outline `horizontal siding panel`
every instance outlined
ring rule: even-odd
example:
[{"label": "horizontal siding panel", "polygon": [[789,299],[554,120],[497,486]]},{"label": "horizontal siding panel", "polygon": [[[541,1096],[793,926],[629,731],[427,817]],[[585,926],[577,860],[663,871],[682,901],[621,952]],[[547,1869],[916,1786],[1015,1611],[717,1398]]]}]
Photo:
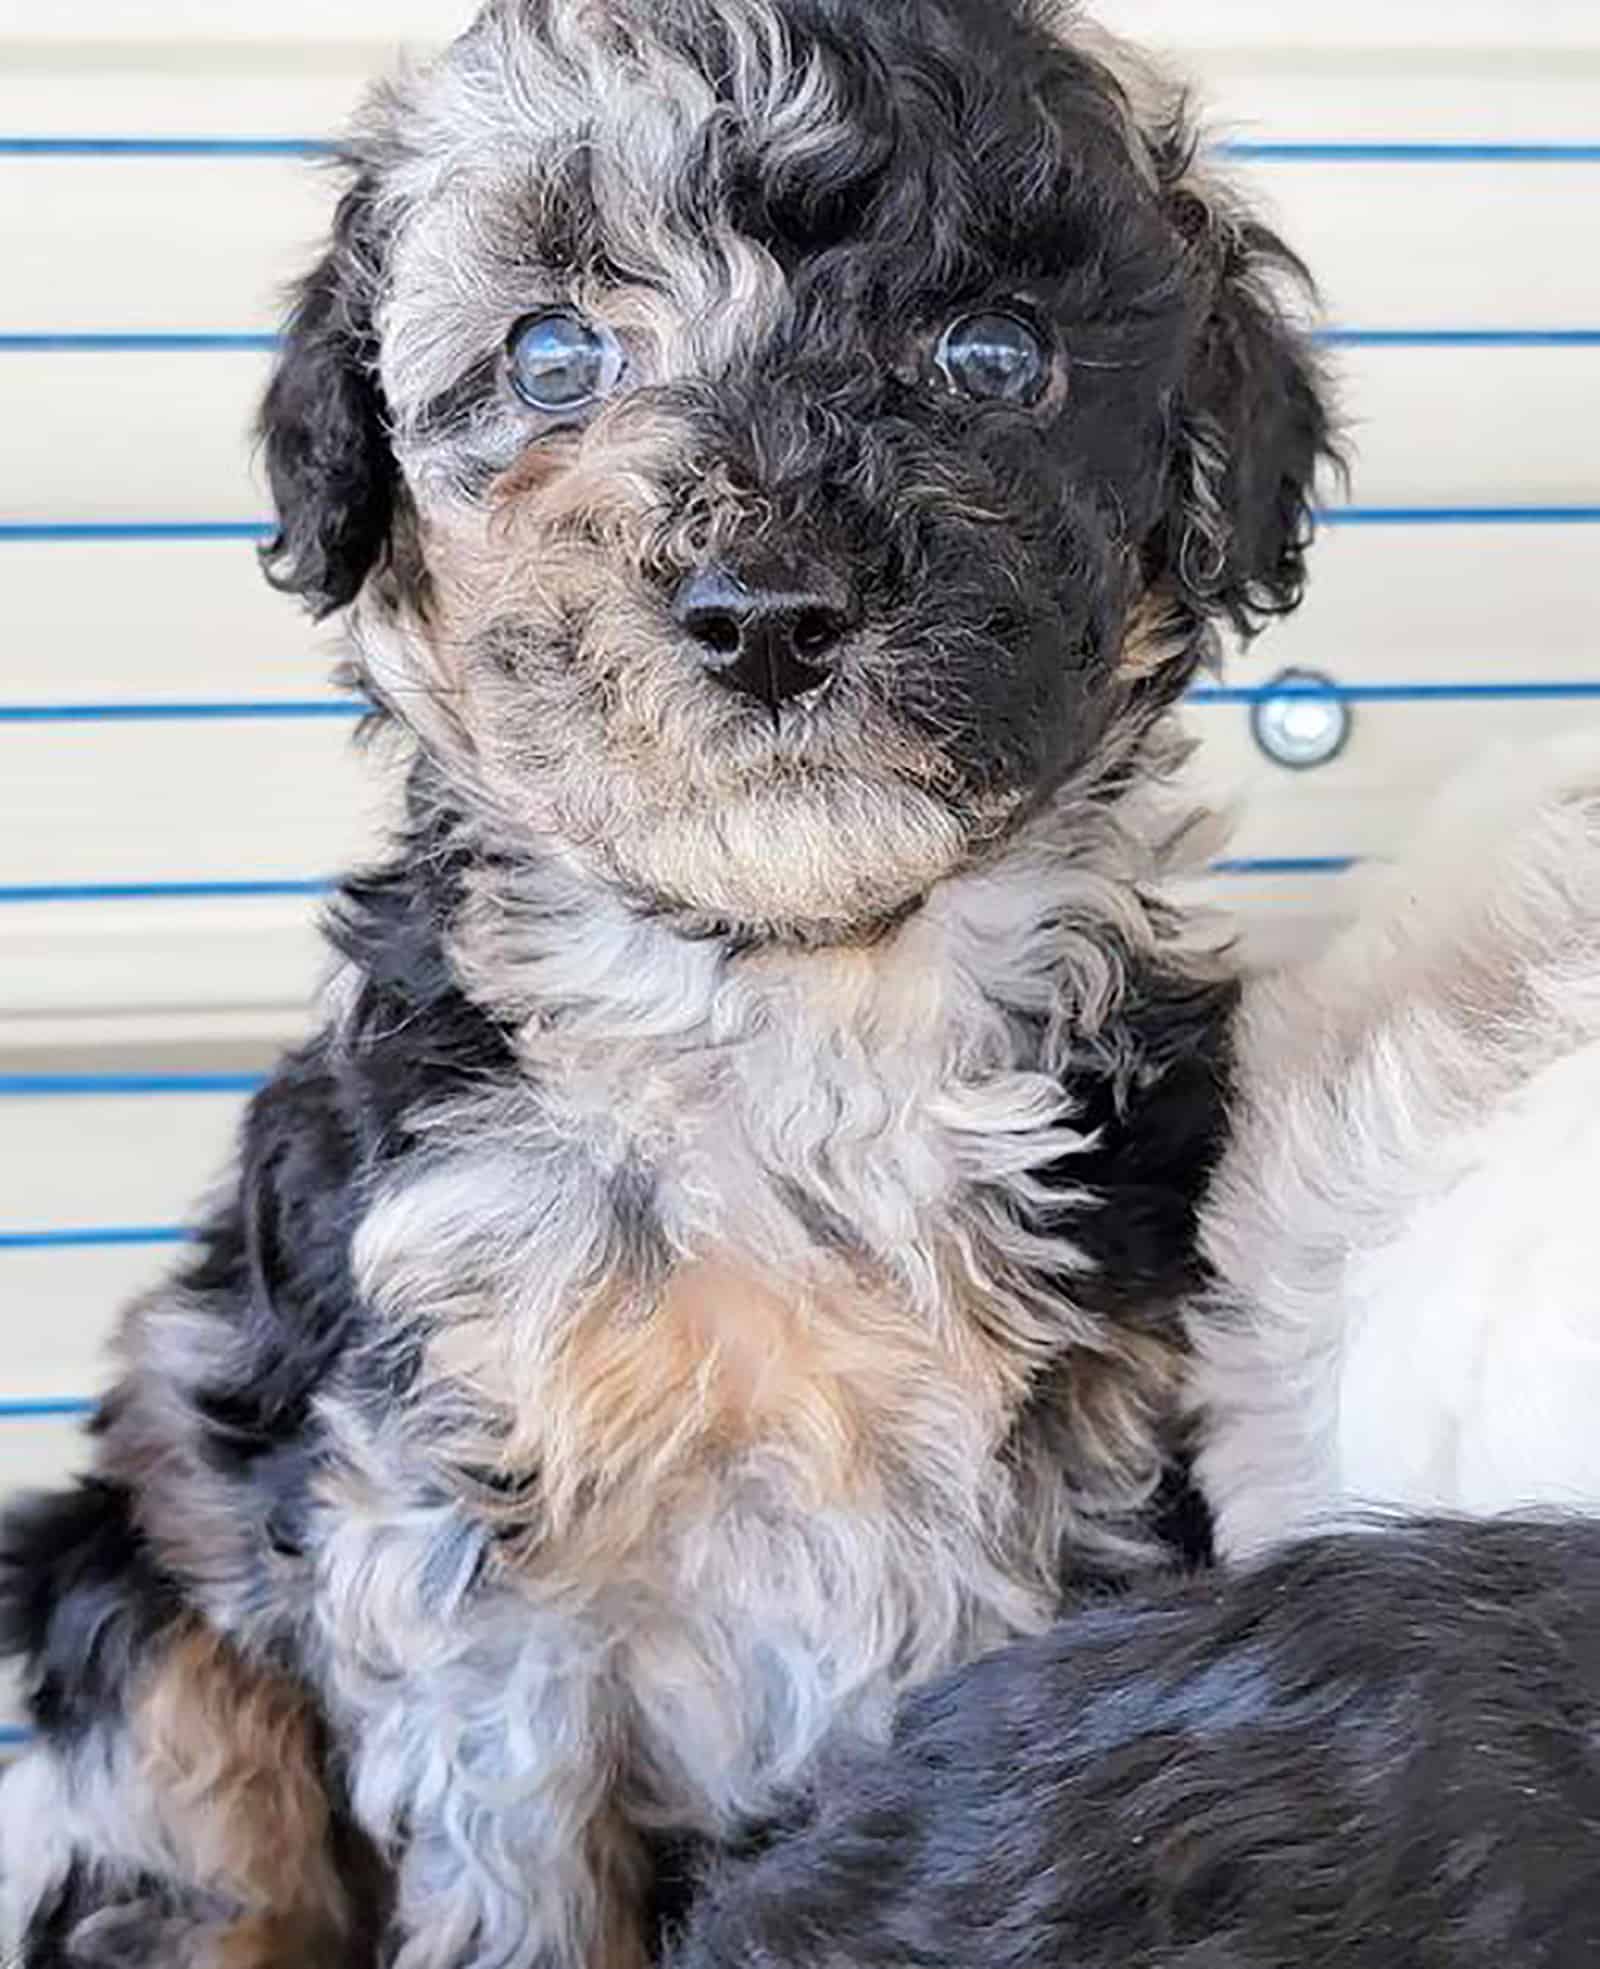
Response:
[{"label": "horizontal siding panel", "polygon": [[181,44],[140,48],[124,43],[112,47],[90,40],[77,47],[10,47],[0,73],[0,136],[78,138],[89,135],[113,138],[188,137],[267,140],[330,135],[340,129],[386,59],[382,47],[310,52],[302,43],[257,44],[245,54],[232,44]]},{"label": "horizontal siding panel", "polygon": [[307,723],[290,726],[218,724],[200,733],[168,726],[0,727],[0,886],[84,883],[144,883],[244,878],[279,879],[326,876],[369,849],[380,807],[379,774],[371,756],[355,757],[342,726]]},{"label": "horizontal siding panel", "polygon": [[1572,439],[1575,429],[1600,433],[1600,348],[1506,350],[1391,348],[1342,351],[1338,365],[1355,455],[1354,490],[1358,502],[1377,504],[1578,504],[1600,493],[1593,453]]},{"label": "horizontal siding panel", "polygon": [[[0,355],[0,421],[12,435],[14,483],[24,490],[7,515],[13,519],[116,520],[155,517],[260,520],[269,507],[262,483],[252,468],[252,427],[268,370],[268,357],[249,354],[82,354]],[[116,444],[106,444],[107,424],[115,420]]]},{"label": "horizontal siding panel", "polygon": [[1596,559],[1600,537],[1592,527],[1327,530],[1313,548],[1308,601],[1298,614],[1270,628],[1233,667],[1230,682],[1263,683],[1278,667],[1297,666],[1323,671],[1343,681],[1506,681],[1521,678],[1600,678],[1600,617],[1594,607]]},{"label": "horizontal siding panel", "polygon": [[254,47],[287,44],[313,49],[363,42],[370,60],[404,44],[428,46],[460,30],[477,12],[476,0],[343,0],[336,8],[317,0],[279,0],[270,8],[242,4],[242,0],[73,0],[72,7],[42,12],[35,0],[0,0],[0,38],[66,47],[103,41],[161,48],[177,43],[238,47],[246,57]]},{"label": "horizontal siding panel", "polygon": [[20,1753],[26,1746],[27,1725],[17,1672],[9,1667],[0,1672],[0,1733],[0,1761],[5,1761]]},{"label": "horizontal siding panel", "polygon": [[[172,1226],[197,1221],[199,1202],[227,1161],[239,1115],[239,1100],[202,1098],[0,1102],[0,1165],[17,1174],[6,1186],[0,1234],[90,1228]],[[106,1350],[122,1308],[169,1273],[182,1255],[177,1247],[5,1249],[0,1235],[0,1315],[12,1337],[0,1359],[0,1404],[85,1398],[104,1386],[112,1369]],[[0,1491],[50,1457],[63,1466],[63,1443],[75,1450],[76,1438],[65,1426],[18,1421],[0,1409]]]},{"label": "horizontal siding panel", "polygon": [[[317,905],[309,900],[216,900],[58,903],[4,906],[0,918],[0,1046],[62,1043],[64,1019],[120,1018],[130,1014],[167,1015],[163,1036],[179,1014],[198,1019],[218,1010],[233,1014],[233,1027],[253,1038],[298,1029],[298,1014],[309,1004],[329,968],[329,953],[316,931]],[[76,1039],[88,1044],[95,1034],[81,1025]],[[313,850],[320,864],[325,848]]]},{"label": "horizontal siding panel", "polygon": [[71,1420],[43,1419],[26,1421],[0,1420],[0,1499],[24,1489],[56,1485],[87,1467],[90,1449],[80,1423]]},{"label": "horizontal siding panel", "polygon": [[183,1221],[228,1162],[243,1107],[242,1096],[204,1095],[179,1098],[0,1099],[0,1231],[59,1230],[93,1224],[167,1224]]},{"label": "horizontal siding panel", "polygon": [[[8,1338],[0,1362],[0,1402],[92,1397],[106,1385],[113,1371],[107,1350],[123,1306],[161,1280],[173,1261],[172,1253],[88,1249],[32,1252],[0,1250],[0,1310],[6,1318]],[[0,1414],[0,1438],[18,1424]]]},{"label": "horizontal siding panel", "polygon": [[[1206,712],[1204,752],[1195,769],[1195,782],[1215,805],[1239,814],[1227,851],[1229,858],[1391,855],[1414,827],[1442,779],[1497,743],[1535,742],[1575,723],[1572,710],[1510,701],[1485,708],[1451,703],[1360,705],[1353,710],[1351,739],[1338,759],[1311,772],[1291,772],[1270,761],[1256,747],[1245,711]],[[1600,715],[1579,712],[1576,722],[1600,726]]]},{"label": "horizontal siding panel", "polygon": [[53,704],[65,701],[228,700],[247,696],[306,701],[325,691],[341,638],[336,628],[312,626],[292,602],[268,587],[250,544],[231,541],[144,543],[143,541],[0,543],[0,571],[6,586],[7,646],[0,700],[12,704]]},{"label": "horizontal siding panel", "polygon": [[[1315,49],[1363,46],[1397,49],[1463,46],[1600,49],[1600,27],[1587,0],[1412,0],[1400,7],[1377,0],[1344,0],[1339,8],[1287,10],[1276,0],[1105,0],[1097,0],[1093,15],[1119,31],[1191,49],[1263,42]],[[313,47],[357,41],[430,43],[464,25],[475,9],[461,0],[346,0],[336,9],[311,0],[283,0],[266,10],[227,0],[75,0],[71,9],[49,13],[45,28],[34,0],[0,0],[0,35],[70,44],[105,39],[161,46],[176,41],[247,44],[289,42]]]},{"label": "horizontal siding panel", "polygon": [[1329,319],[1360,327],[1600,327],[1600,256],[1573,250],[1590,225],[1600,196],[1600,164],[1348,164],[1255,164],[1243,173],[1316,275]]},{"label": "horizontal siding panel", "polygon": [[[190,1060],[198,1048],[268,1058],[301,1040],[307,1024],[306,996],[296,988],[282,1003],[236,1007],[217,1004],[213,999],[187,1006],[167,1001],[130,1009],[109,1008],[95,1000],[78,1012],[57,1003],[12,1016],[0,1011],[0,1056],[19,1071],[35,1071],[40,1058],[56,1054],[70,1069],[99,1049],[112,1049],[122,1058],[146,1062],[153,1056]],[[303,973],[321,975],[322,953],[315,950],[308,938]]]},{"label": "horizontal siding panel", "polygon": [[[305,162],[238,158],[0,158],[7,277],[0,303],[0,329],[6,332],[250,330],[276,322],[287,286],[310,266],[331,221],[334,189],[325,172]],[[116,428],[114,405],[101,403],[108,430]]]},{"label": "horizontal siding panel", "polygon": [[[1175,70],[1189,81],[1211,134],[1225,140],[1298,144],[1409,143],[1546,145],[1600,141],[1600,116],[1595,112],[1600,56],[1580,53],[1556,57],[1525,46],[1484,50],[1439,46],[1403,55],[1370,49],[1320,50],[1311,58],[1294,42],[1265,42],[1252,47],[1200,51]],[[1351,168],[1347,165],[1304,165],[1299,170]]]},{"label": "horizontal siding panel", "polygon": [[[341,640],[336,626],[315,627],[263,581],[250,547],[232,542],[52,542],[0,547],[14,647],[8,647],[0,701],[16,703],[313,699],[323,692]],[[1326,529],[1312,554],[1310,601],[1298,615],[1271,628],[1252,648],[1233,681],[1261,681],[1279,664],[1297,663],[1359,680],[1456,676],[1475,681],[1600,671],[1600,617],[1593,605],[1599,539],[1592,528],[1490,528],[1465,529]],[[382,750],[357,766],[362,775],[382,770]],[[207,745],[210,730],[190,727],[187,743]],[[1470,552],[1472,579],[1460,580],[1463,551]],[[0,728],[0,747],[17,738]]]},{"label": "horizontal siding panel", "polygon": [[1460,49],[1537,49],[1543,52],[1600,50],[1600,26],[1589,0],[1403,0],[1342,0],[1338,7],[1285,6],[1282,0],[1097,0],[1086,10],[1118,32],[1187,52],[1261,44],[1308,52],[1329,49],[1369,48],[1389,52],[1418,50],[1442,59]]},{"label": "horizontal siding panel", "polygon": [[[1248,141],[1325,142],[1379,141],[1540,143],[1596,141],[1595,93],[1600,55],[1555,54],[1526,44],[1476,51],[1460,46],[1436,46],[1404,55],[1367,46],[1309,52],[1296,41],[1273,38],[1252,44],[1173,50],[1170,70],[1188,82],[1217,136]],[[104,49],[91,40],[78,49],[17,49],[0,72],[0,135],[43,137],[209,137],[227,139],[329,138],[341,130],[386,59],[381,46],[315,48],[292,42],[251,48],[247,67],[229,43]]]},{"label": "horizontal siding panel", "polygon": [[[30,762],[15,774],[10,881],[332,875],[371,843],[368,815],[390,792],[381,753],[350,755],[341,727],[185,725],[152,728],[0,728],[0,750]],[[1235,682],[1264,682],[1284,666],[1318,669],[1347,682],[1600,680],[1600,623],[1592,608],[1594,542],[1589,529],[1474,530],[1472,581],[1459,579],[1461,544],[1453,529],[1329,531],[1314,554],[1311,600],[1299,616],[1270,630],[1229,672]],[[60,1012],[114,1015],[134,1009],[244,1007],[270,1012],[303,1006],[328,960],[314,933],[315,903],[272,901],[14,905],[0,914],[0,1014],[27,1023]],[[1271,835],[1291,810],[1302,848],[1326,824],[1332,852],[1365,845],[1380,816],[1410,812],[1359,794],[1366,835],[1335,826],[1328,807],[1330,774],[1287,775],[1263,762],[1253,783],[1272,807]],[[1405,730],[1435,737],[1417,786],[1504,729],[1505,707],[1481,704],[1411,708]],[[100,617],[82,631],[69,608],[61,617],[54,689],[64,697],[103,683]],[[257,577],[249,557],[209,546],[176,546],[145,554],[145,566],[232,568],[254,602]],[[170,648],[156,617],[160,586],[151,586],[151,619],[134,644],[134,659],[168,689],[205,683],[200,671],[161,672]],[[1210,706],[1193,714],[1194,728],[1219,755],[1247,742],[1247,712]],[[79,576],[61,583],[64,595],[99,596],[95,555],[129,550],[82,547],[19,551],[67,555]],[[105,804],[104,788],[137,779],[148,786],[136,838]],[[1564,704],[1517,706],[1518,729],[1534,737],[1586,714]],[[264,826],[261,803],[241,805],[236,788],[257,785],[269,763],[279,784],[280,819]],[[277,687],[272,660],[211,682],[228,693]],[[73,806],[71,830],[61,819],[35,849],[37,817],[47,798]],[[1354,757],[1388,709],[1360,708]],[[294,611],[268,593],[265,607],[300,634]],[[1335,804],[1346,795],[1349,761],[1330,772]],[[48,782],[48,796],[26,790],[29,773]]]}]

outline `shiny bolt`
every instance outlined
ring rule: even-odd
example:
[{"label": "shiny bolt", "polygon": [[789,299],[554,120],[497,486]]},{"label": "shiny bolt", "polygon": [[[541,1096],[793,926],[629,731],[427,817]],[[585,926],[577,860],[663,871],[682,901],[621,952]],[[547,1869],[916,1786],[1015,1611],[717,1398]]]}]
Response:
[{"label": "shiny bolt", "polygon": [[1253,734],[1260,749],[1274,763],[1291,770],[1307,770],[1327,764],[1340,755],[1350,738],[1354,718],[1348,703],[1337,695],[1334,680],[1318,672],[1289,669],[1268,684],[1253,708],[1251,718]]}]

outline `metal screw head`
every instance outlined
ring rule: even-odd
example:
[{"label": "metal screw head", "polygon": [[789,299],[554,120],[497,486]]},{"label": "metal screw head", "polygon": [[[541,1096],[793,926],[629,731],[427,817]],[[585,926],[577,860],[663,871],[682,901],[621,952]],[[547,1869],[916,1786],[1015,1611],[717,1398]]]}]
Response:
[{"label": "metal screw head", "polygon": [[1252,709],[1251,724],[1256,743],[1270,761],[1289,770],[1308,770],[1328,764],[1344,751],[1353,730],[1353,715],[1349,704],[1338,696],[1335,681],[1320,672],[1288,669],[1268,684]]}]

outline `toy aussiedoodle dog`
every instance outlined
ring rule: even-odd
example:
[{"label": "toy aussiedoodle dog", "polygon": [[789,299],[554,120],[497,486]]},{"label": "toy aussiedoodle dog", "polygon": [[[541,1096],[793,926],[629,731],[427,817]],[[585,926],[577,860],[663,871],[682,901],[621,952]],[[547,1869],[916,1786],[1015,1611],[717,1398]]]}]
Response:
[{"label": "toy aussiedoodle dog", "polygon": [[1600,1810],[1600,1523],[1423,1524],[1307,1543],[1240,1577],[1212,1575],[1082,1612],[1046,1637],[1016,1644],[907,1701],[890,1751],[859,1751],[827,1768],[810,1823],[710,1889],[675,1969],[1359,1969],[1581,1969],[1600,1960],[1595,1843]]},{"label": "toy aussiedoodle dog", "polygon": [[282,525],[268,567],[321,612],[351,603],[355,675],[413,747],[408,833],[385,866],[345,886],[328,1021],[251,1106],[234,1179],[181,1272],[128,1314],[87,1482],[13,1513],[4,1535],[3,1617],[41,1739],[0,1792],[6,1920],[24,1965],[343,1969],[375,1952],[400,1969],[629,1969],[644,1957],[656,1843],[728,1835],[764,1813],[832,1725],[882,1729],[902,1690],[1051,1619],[1067,1579],[1148,1562],[1173,1516],[1182,1295],[1194,1285],[1193,1204],[1218,1136],[1232,990],[1152,892],[1167,836],[1150,791],[1174,751],[1164,720],[1214,632],[1294,605],[1327,420],[1308,347],[1272,293],[1291,258],[1197,169],[1181,109],[1100,37],[1045,0],[497,0],[436,67],[380,96],[351,144],[333,248],[302,289],[262,425]]}]

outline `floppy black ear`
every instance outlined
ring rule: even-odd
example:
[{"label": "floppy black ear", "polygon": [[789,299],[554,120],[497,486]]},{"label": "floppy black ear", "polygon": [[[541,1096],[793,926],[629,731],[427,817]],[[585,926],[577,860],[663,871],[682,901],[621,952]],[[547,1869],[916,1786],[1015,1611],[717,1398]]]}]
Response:
[{"label": "floppy black ear", "polygon": [[259,427],[279,528],[261,554],[272,585],[300,596],[319,618],[352,601],[386,551],[394,510],[398,472],[388,438],[386,410],[377,376],[377,342],[372,313],[379,255],[369,182],[359,178],[338,205],[331,248],[299,289],[261,415]]},{"label": "floppy black ear", "polygon": [[1196,328],[1181,402],[1172,504],[1164,539],[1170,566],[1161,572],[1187,602],[1204,614],[1224,616],[1245,636],[1299,605],[1305,586],[1305,557],[1313,526],[1316,480],[1324,467],[1340,467],[1328,389],[1309,331],[1291,312],[1291,302],[1311,299],[1311,280],[1299,258],[1268,226],[1180,182],[1167,193],[1168,213],[1186,240],[1196,304]]}]

